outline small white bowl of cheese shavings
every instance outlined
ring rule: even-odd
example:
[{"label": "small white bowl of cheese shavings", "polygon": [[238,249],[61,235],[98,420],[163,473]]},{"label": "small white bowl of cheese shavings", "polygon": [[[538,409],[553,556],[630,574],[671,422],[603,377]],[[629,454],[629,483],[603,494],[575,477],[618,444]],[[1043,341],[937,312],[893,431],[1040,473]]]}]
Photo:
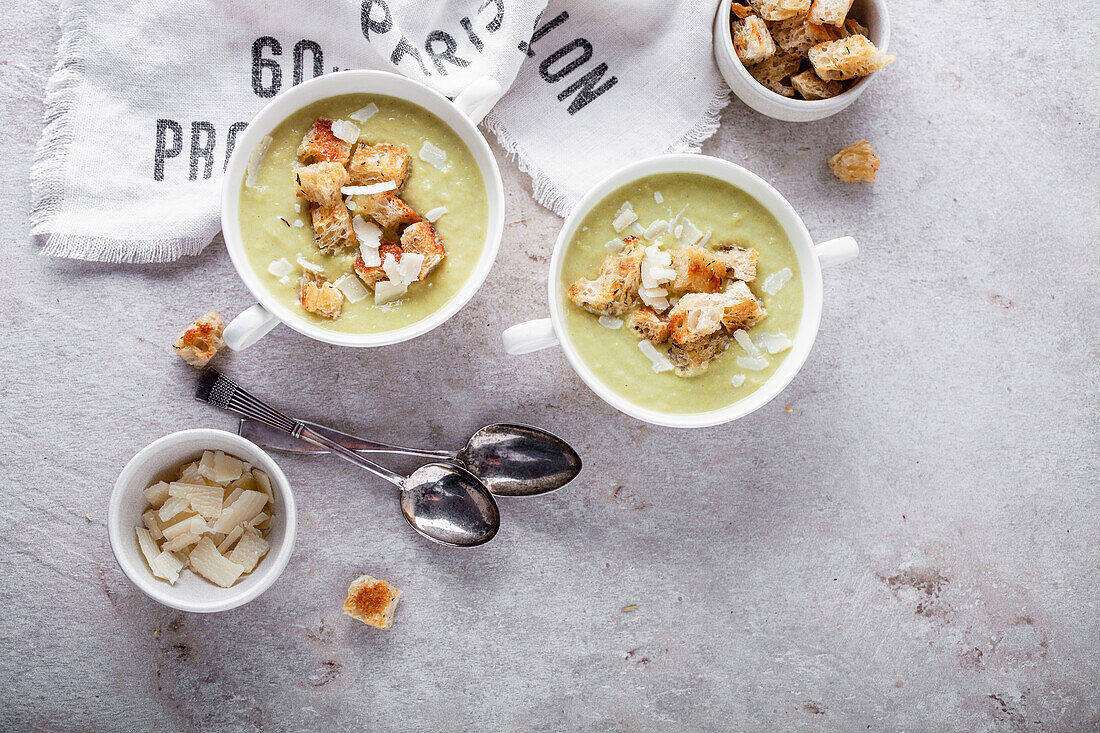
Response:
[{"label": "small white bowl of cheese shavings", "polygon": [[288,480],[274,460],[254,443],[233,433],[214,429],[190,429],[164,436],[139,451],[124,467],[111,494],[108,515],[108,533],[112,551],[121,570],[138,589],[159,603],[182,611],[205,613],[224,611],[246,604],[270,588],[284,570],[293,551],[297,527],[296,505]]}]

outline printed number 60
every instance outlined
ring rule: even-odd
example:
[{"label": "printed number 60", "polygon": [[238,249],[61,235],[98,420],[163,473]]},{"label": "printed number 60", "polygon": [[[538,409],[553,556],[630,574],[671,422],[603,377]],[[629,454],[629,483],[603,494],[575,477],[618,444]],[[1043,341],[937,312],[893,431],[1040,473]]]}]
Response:
[{"label": "printed number 60", "polygon": [[[252,46],[252,87],[255,94],[262,98],[269,98],[278,94],[282,85],[282,68],[276,59],[263,57],[266,50],[273,56],[282,56],[282,46],[278,40],[267,35],[256,39]],[[320,45],[313,40],[302,39],[293,46],[293,81],[295,85],[304,81],[304,56],[307,51],[312,55],[312,77],[320,76],[324,70],[323,54]],[[269,78],[265,81],[265,70],[270,71]]]}]

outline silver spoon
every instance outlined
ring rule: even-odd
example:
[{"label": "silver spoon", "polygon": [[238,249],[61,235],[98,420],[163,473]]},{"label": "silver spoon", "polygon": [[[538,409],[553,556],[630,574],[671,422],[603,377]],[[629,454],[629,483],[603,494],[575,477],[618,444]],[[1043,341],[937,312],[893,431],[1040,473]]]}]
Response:
[{"label": "silver spoon", "polygon": [[312,444],[322,447],[396,485],[401,490],[400,505],[405,518],[418,533],[440,544],[457,547],[470,547],[480,545],[492,539],[499,529],[500,517],[495,500],[478,478],[462,467],[446,463],[428,463],[405,477],[370,461],[300,421],[292,419],[272,408],[214,369],[208,367],[201,377],[195,393],[196,399],[224,409],[236,412]]},{"label": "silver spoon", "polygon": [[[575,478],[581,470],[581,459],[574,449],[562,439],[546,431],[529,426],[503,423],[485,426],[472,435],[464,448],[454,452],[407,448],[367,440],[315,423],[303,421],[308,427],[360,454],[384,453],[415,456],[457,462],[479,478],[495,496],[532,496],[556,490]],[[293,437],[257,421],[245,418],[240,421],[237,431],[240,435],[267,449],[299,453],[324,454],[327,450]]]}]

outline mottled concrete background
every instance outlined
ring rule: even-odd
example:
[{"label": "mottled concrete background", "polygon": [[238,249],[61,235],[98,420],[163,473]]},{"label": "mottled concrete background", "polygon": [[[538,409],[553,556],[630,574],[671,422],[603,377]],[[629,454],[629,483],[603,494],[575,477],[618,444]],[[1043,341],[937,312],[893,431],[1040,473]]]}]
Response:
[{"label": "mottled concrete background", "polygon": [[[794,126],[762,118],[734,100],[706,152],[745,164],[784,191],[819,238],[853,234],[863,246],[860,260],[827,273],[822,334],[802,373],[776,402],[734,425],[688,433],[652,428],[616,414],[589,392],[554,350],[518,359],[503,354],[498,332],[515,321],[541,315],[549,250],[560,220],[531,201],[527,181],[510,162],[503,166],[509,207],[506,240],[489,283],[467,308],[429,338],[378,351],[339,350],[279,329],[252,350],[220,360],[225,369],[289,410],[393,441],[457,446],[483,422],[520,418],[560,432],[580,449],[587,467],[574,486],[544,499],[503,501],[504,529],[490,546],[469,553],[432,546],[406,528],[388,488],[333,460],[281,459],[300,499],[301,521],[297,550],[280,582],[249,606],[215,616],[186,615],[157,605],[132,588],[113,562],[104,529],[108,491],[125,460],[154,437],[192,426],[232,427],[233,419],[189,399],[194,374],[168,348],[179,328],[210,307],[231,315],[251,302],[218,241],[199,257],[166,266],[118,267],[46,260],[28,239],[27,176],[57,31],[53,5],[10,4],[0,16],[0,106],[4,250],[0,403],[6,427],[0,449],[0,729],[105,730],[365,729],[370,730],[1095,730],[1100,726],[1098,424],[1098,78],[1091,26],[1092,4],[1079,0],[1045,10],[1014,0],[1002,3],[891,3],[897,61],[851,109],[825,122]],[[405,591],[393,630],[381,634],[340,615],[347,583],[364,571],[390,580]],[[885,162],[872,186],[840,184],[826,170],[825,156],[866,136]]]}]

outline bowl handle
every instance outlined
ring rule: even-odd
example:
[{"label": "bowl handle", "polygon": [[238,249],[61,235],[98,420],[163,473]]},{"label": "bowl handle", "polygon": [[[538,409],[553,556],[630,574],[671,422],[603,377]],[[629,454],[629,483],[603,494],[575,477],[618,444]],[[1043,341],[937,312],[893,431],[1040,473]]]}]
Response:
[{"label": "bowl handle", "polygon": [[822,268],[829,267],[847,262],[857,257],[859,250],[858,244],[853,237],[847,236],[816,244],[814,248]]},{"label": "bowl handle", "polygon": [[502,337],[506,353],[514,355],[525,354],[557,345],[559,341],[550,319],[544,318],[525,322],[511,326],[503,332]]},{"label": "bowl handle", "polygon": [[500,84],[493,76],[483,76],[476,79],[458,94],[453,101],[454,105],[477,126],[502,96],[503,90]]},{"label": "bowl handle", "polygon": [[239,351],[247,348],[255,343],[274,328],[279,323],[279,319],[260,304],[255,304],[235,317],[224,330],[223,339],[229,347],[235,351]]}]

